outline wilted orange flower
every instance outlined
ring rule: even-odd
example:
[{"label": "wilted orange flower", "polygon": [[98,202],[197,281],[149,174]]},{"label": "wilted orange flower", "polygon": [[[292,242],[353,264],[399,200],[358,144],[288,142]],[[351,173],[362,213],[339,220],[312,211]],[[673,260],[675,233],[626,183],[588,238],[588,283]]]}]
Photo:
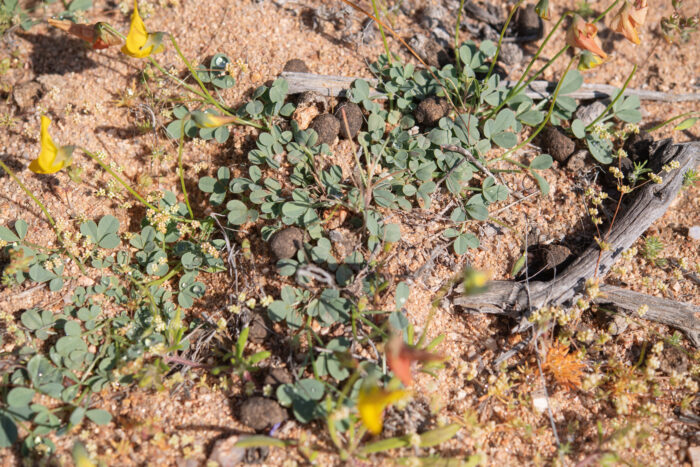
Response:
[{"label": "wilted orange flower", "polygon": [[93,49],[103,49],[122,42],[120,38],[113,32],[109,30],[105,23],[99,22],[91,25],[77,24],[70,21],[56,20],[49,18],[48,23],[72,35],[80,38],[88,42]]},{"label": "wilted orange flower", "polygon": [[403,390],[388,391],[378,387],[374,386],[369,389],[361,387],[358,398],[358,408],[360,416],[362,422],[369,431],[374,434],[380,434],[383,424],[383,412],[387,406],[408,396],[410,392]]},{"label": "wilted orange flower", "polygon": [[409,386],[412,384],[411,364],[414,362],[419,362],[423,363],[433,361],[442,360],[442,356],[406,345],[399,333],[391,337],[386,346],[386,355],[388,366],[404,385]]},{"label": "wilted orange flower", "polygon": [[567,44],[573,47],[585,50],[589,50],[602,58],[606,58],[607,54],[602,49],[600,40],[597,37],[597,28],[594,24],[588,23],[579,15],[575,15],[572,23],[567,33],[566,40]]},{"label": "wilted orange flower", "polygon": [[636,44],[640,44],[637,28],[644,24],[648,9],[647,0],[635,0],[634,4],[627,1],[613,18],[610,24],[611,29],[624,35],[627,39]]}]

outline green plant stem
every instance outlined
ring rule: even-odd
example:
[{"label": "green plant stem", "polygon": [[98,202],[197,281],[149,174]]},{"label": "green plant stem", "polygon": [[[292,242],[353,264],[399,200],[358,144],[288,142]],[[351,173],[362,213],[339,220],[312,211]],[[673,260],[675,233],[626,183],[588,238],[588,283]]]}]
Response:
[{"label": "green plant stem", "polygon": [[461,23],[461,19],[464,6],[465,0],[460,0],[460,4],[456,21],[455,34],[454,45],[455,59],[456,69],[459,70],[461,69],[461,64],[459,50],[459,35]]},{"label": "green plant stem", "polygon": [[[105,355],[111,341],[111,334],[106,332],[106,339],[105,343],[101,346],[99,354],[93,360],[90,365],[84,373],[80,381],[81,386],[90,375],[94,367],[101,359]],[[113,318],[109,318],[101,323],[99,327],[107,326],[111,324]]]},{"label": "green plant stem", "polygon": [[488,72],[486,76],[483,80],[484,83],[487,83],[492,74],[500,52],[502,45],[503,38],[505,34],[507,28],[512,18],[516,11],[520,6],[524,0],[519,0],[512,8],[504,24],[499,37],[496,53],[492,59]]},{"label": "green plant stem", "polygon": [[[486,118],[489,118],[498,112],[510,99],[518,94],[527,87],[530,83],[536,79],[570,47],[568,44],[563,47],[541,68],[521,86],[521,84],[530,71],[536,60],[538,59],[544,48],[563,21],[568,16],[573,16],[575,13],[571,11],[566,11],[557,22],[540,46],[519,79],[508,94],[502,103],[498,105],[495,109],[490,112]],[[615,0],[608,8],[591,23],[594,24],[598,22],[604,17],[618,4],[620,0]]]},{"label": "green plant stem", "polygon": [[499,219],[492,216],[489,216],[489,221],[493,222],[497,224],[502,227],[512,231],[515,231],[515,229],[511,226],[500,220]]},{"label": "green plant stem", "polygon": [[190,216],[190,218],[194,220],[194,215],[190,204],[185,182],[184,176],[183,163],[182,157],[184,144],[184,128],[187,118],[182,120],[181,127],[181,134],[179,139],[178,152],[178,172],[181,183],[181,187],[184,197],[185,202]]},{"label": "green plant stem", "polygon": [[220,110],[228,115],[232,115],[229,110],[222,106],[209,92],[206,88],[196,72],[196,71],[192,65],[182,52],[175,38],[172,34],[168,34],[169,37],[178,55],[185,65],[195,80],[198,84],[205,95],[207,100],[213,105],[214,105]]},{"label": "green plant stem", "polygon": [[85,268],[82,262],[71,253],[65,246],[62,233],[58,228],[53,218],[46,207],[20,179],[16,175],[7,165],[0,161],[0,166],[20,187],[36,204],[41,210],[46,217],[48,221],[55,233],[58,239],[64,246],[66,252],[71,259],[76,263],[83,274],[87,274]]},{"label": "green plant stem", "polygon": [[[376,22],[379,29],[380,33],[387,56],[389,66],[393,65],[392,64],[392,60],[391,55],[385,33],[381,22]],[[375,17],[379,18],[379,12],[377,7],[376,0],[371,0],[373,10]]]},{"label": "green plant stem", "polygon": [[[565,12],[557,22],[540,46],[533,57],[530,61],[518,80],[512,88],[502,103],[493,110],[489,115],[489,117],[495,114],[513,97],[519,93],[525,88],[538,76],[543,72],[546,68],[540,70],[521,87],[521,84],[530,71],[532,67],[555,32],[561,25],[564,19],[568,16],[574,14],[571,12]],[[558,52],[545,66],[547,66],[559,57],[569,46],[567,45]]]},{"label": "green plant stem", "polygon": [[48,221],[52,228],[56,229],[56,224],[53,218],[48,211],[44,204],[36,198],[32,191],[27,188],[24,184],[8,166],[1,161],[0,160],[0,165],[5,171],[20,187],[37,205],[41,210],[46,217]]},{"label": "green plant stem", "polygon": [[619,2],[621,0],[615,0],[612,4],[603,11],[592,23],[593,24],[597,23],[605,17]]},{"label": "green plant stem", "polygon": [[182,265],[180,262],[176,267],[172,269],[164,276],[160,278],[144,284],[145,287],[149,288],[152,286],[159,286],[171,278],[175,275],[182,270]]},{"label": "green plant stem", "polygon": [[600,120],[604,118],[613,107],[618,100],[623,96],[625,90],[628,86],[637,69],[637,64],[633,65],[633,69],[627,78],[623,86],[619,92],[616,96],[599,116],[592,122],[586,126],[585,131],[587,132],[597,124]]},{"label": "green plant stem", "polygon": [[335,425],[334,415],[333,417],[334,412],[330,412],[326,417],[326,421],[329,435],[333,443],[338,451],[340,455],[341,460],[347,459],[348,453],[343,447],[337,432]]},{"label": "green plant stem", "polygon": [[542,122],[532,134],[525,140],[516,146],[507,151],[501,156],[489,162],[487,166],[494,162],[507,159],[509,155],[513,153],[532,141],[542,130],[549,120],[553,111],[560,90],[566,76],[577,55],[574,55],[570,60],[561,78],[558,83],[552,98],[549,110],[546,116]]},{"label": "green plant stem", "polygon": [[88,156],[101,166],[104,170],[108,173],[124,187],[138,200],[144,205],[150,209],[160,212],[160,210],[148,202],[140,195],[115,172],[96,155],[82,147],[80,149]]},{"label": "green plant stem", "polygon": [[[129,280],[141,291],[142,295],[147,297],[149,302],[149,308],[154,319],[157,316],[158,308],[154,298],[149,289],[150,288],[143,285],[137,281],[130,275],[128,275]],[[153,323],[151,323],[148,328],[144,331],[143,335],[144,337],[149,336],[153,329]]]},{"label": "green plant stem", "polygon": [[[154,66],[162,73],[167,76],[174,81],[179,85],[183,87],[189,91],[205,99],[207,98],[205,95],[198,91],[194,88],[175,76],[171,73],[163,68],[152,56],[147,56],[149,62]],[[119,36],[122,40],[126,40],[126,38],[121,32],[117,30],[107,23],[103,23],[105,28],[111,32]]]},{"label": "green plant stem", "polygon": [[[179,56],[183,61],[190,72],[201,88],[203,92],[199,91],[171,73],[164,68],[151,56],[148,57],[150,63],[158,69],[162,73],[179,85],[213,105],[226,114],[230,116],[235,116],[230,110],[226,108],[210,94],[201,81],[190,63],[184,56],[178,46],[173,36],[168,34]],[[267,130],[268,128],[237,116],[236,124],[249,126],[260,129]],[[122,33],[106,23],[104,23],[107,30],[119,36],[123,40],[127,39]]]},{"label": "green plant stem", "polygon": [[199,77],[194,68],[187,58],[184,55],[179,47],[175,38],[173,35],[169,34],[170,39],[178,55],[185,65],[190,73],[197,82],[203,93],[203,95],[197,91],[192,91],[196,94],[207,100],[211,104],[218,108],[223,113],[230,116],[236,117],[236,124],[249,126],[263,130],[267,130],[270,128],[239,117],[235,115],[227,108],[222,105],[218,100],[213,97]]},{"label": "green plant stem", "polygon": [[527,166],[515,160],[508,157],[504,157],[503,160],[517,166],[527,170],[531,169]]},{"label": "green plant stem", "polygon": [[196,95],[203,99],[208,100],[207,96],[188,84],[183,81],[162,67],[153,57],[149,56],[148,58],[151,64],[157,68],[160,72],[167,76],[176,83]]},{"label": "green plant stem", "polygon": [[645,131],[650,132],[656,131],[669,124],[679,119],[690,116],[694,114],[696,114],[700,115],[700,111],[689,111],[671,118]]}]

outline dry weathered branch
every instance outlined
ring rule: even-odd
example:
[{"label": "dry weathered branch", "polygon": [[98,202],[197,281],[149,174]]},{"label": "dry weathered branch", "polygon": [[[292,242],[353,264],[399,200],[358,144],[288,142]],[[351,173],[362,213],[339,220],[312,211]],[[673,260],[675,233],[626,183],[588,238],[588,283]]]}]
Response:
[{"label": "dry weathered branch", "polygon": [[[606,240],[611,249],[603,253],[598,263],[599,247],[594,243],[553,280],[545,282],[531,282],[528,289],[525,284],[508,281],[494,281],[488,292],[477,296],[455,297],[454,304],[488,313],[523,312],[540,308],[546,304],[560,305],[573,299],[575,295],[582,292],[586,280],[595,276],[597,266],[598,277],[604,277],[621,253],[631,246],[648,228],[655,221],[665,213],[681,187],[684,173],[697,165],[700,160],[700,142],[672,145],[669,139],[655,143],[652,149],[652,170],[658,172],[663,165],[673,161],[679,162],[679,168],[664,176],[664,181],[661,185],[647,184],[638,191],[627,208],[617,219]],[[662,320],[661,316],[668,307],[660,307],[658,313],[649,314],[648,318],[678,327],[689,333],[694,343],[698,336],[692,333],[700,332],[700,319],[686,312],[683,320],[672,314]],[[514,331],[521,331],[531,326],[525,318]],[[650,297],[646,302],[637,301],[637,307],[642,303],[653,302],[654,297]],[[610,289],[615,297],[621,296]]]},{"label": "dry weathered branch", "polygon": [[601,306],[610,304],[628,313],[635,314],[641,304],[646,304],[650,308],[642,318],[670,326],[684,332],[695,346],[700,346],[700,306],[680,302],[656,297],[641,293],[632,291],[609,285],[601,287],[602,296],[593,301]]},{"label": "dry weathered branch", "polygon": [[[280,76],[286,79],[289,85],[289,92],[293,94],[312,91],[324,96],[343,96],[352,83],[357,78],[331,75],[319,75],[311,73],[283,72]],[[682,94],[675,94],[627,88],[624,95],[635,95],[644,100],[673,102],[690,101],[700,101],[700,93]],[[590,83],[584,83],[580,89],[566,96],[578,99],[598,99],[615,95],[620,89],[611,85]],[[541,99],[546,98],[553,94],[557,84],[556,82],[542,81],[534,81],[525,89],[525,94],[534,99]],[[384,97],[381,93],[374,91],[369,96],[377,98]],[[372,86],[376,86],[376,79],[364,78]],[[510,81],[505,81],[506,86],[511,86],[516,83]]]}]

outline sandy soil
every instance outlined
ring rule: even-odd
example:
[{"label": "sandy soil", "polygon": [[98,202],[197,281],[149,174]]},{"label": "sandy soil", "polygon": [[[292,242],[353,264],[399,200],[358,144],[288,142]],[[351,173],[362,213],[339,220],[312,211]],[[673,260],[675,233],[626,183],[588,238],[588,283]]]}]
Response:
[{"label": "sandy soil", "polygon": [[[145,118],[137,104],[153,104],[160,126],[169,122],[163,100],[182,93],[165,80],[147,90],[137,78],[146,62],[129,59],[114,49],[92,51],[57,30],[41,25],[5,38],[0,57],[12,65],[0,77],[0,115],[13,119],[0,134],[0,158],[10,165],[56,216],[68,225],[77,225],[76,219],[113,214],[126,226],[133,226],[133,211],[120,206],[120,201],[94,196],[109,178],[86,159],[76,161],[84,168],[83,183],[77,186],[63,172],[52,176],[35,176],[25,167],[38,153],[39,114],[52,117],[54,140],[102,151],[124,169],[124,176],[136,184],[147,174],[157,186],[179,192],[176,171],[176,145],[160,135],[155,147],[152,134],[138,129]],[[176,36],[186,56],[195,62],[220,51],[245,64],[235,87],[222,93],[228,103],[241,104],[254,88],[275,78],[289,59],[302,58],[314,73],[369,77],[366,64],[383,51],[378,33],[365,44],[344,39],[359,31],[360,16],[342,13],[341,2],[224,1],[169,0],[141,6],[150,30],[166,30]],[[556,446],[548,415],[533,411],[526,400],[541,387],[530,356],[510,363],[521,365],[523,375],[509,404],[485,396],[493,382],[485,372],[474,382],[468,378],[472,362],[487,366],[500,351],[516,343],[521,337],[508,335],[509,322],[486,315],[466,315],[445,300],[427,331],[429,337],[447,336],[439,351],[451,358],[437,380],[422,374],[416,384],[416,394],[441,417],[466,425],[456,438],[430,453],[462,458],[481,452],[484,465],[544,464],[556,458]],[[237,382],[214,380],[203,371],[184,372],[184,382],[175,393],[113,387],[100,394],[104,407],[116,416],[106,428],[87,424],[56,440],[59,461],[67,465],[73,440],[78,439],[111,465],[202,465],[217,438],[252,431],[237,420],[236,407],[244,397]],[[536,229],[544,239],[558,240],[588,224],[581,177],[557,165],[544,174],[553,189],[547,198],[534,197],[500,213],[497,218],[512,229],[499,229],[494,223],[477,228],[482,247],[460,258],[448,253],[438,255],[431,271],[413,284],[407,308],[411,321],[422,331],[435,292],[464,264],[490,271],[494,279],[506,278],[522,247],[524,231]],[[586,82],[621,85],[636,62],[640,66],[629,87],[677,93],[697,93],[700,81],[698,36],[683,46],[667,45],[656,32],[660,18],[671,13],[670,0],[652,6],[638,47],[609,32],[601,38],[610,60],[585,75]],[[549,402],[560,438],[574,449],[569,462],[601,462],[595,423],[599,420],[606,434],[626,424],[649,418],[617,416],[609,403],[596,401],[589,393],[548,383]],[[680,422],[673,412],[683,394],[673,391],[668,377],[660,385],[659,412],[643,444],[622,441],[611,449],[641,465],[677,465],[690,461],[687,447],[699,445],[697,428]],[[447,198],[437,200],[432,213],[394,214],[391,221],[402,223],[402,241],[386,270],[400,280],[411,278],[441,243],[439,235],[446,225],[433,215],[447,205]],[[646,232],[664,241],[663,257],[685,259],[693,270],[700,268],[700,243],[688,236],[688,227],[700,224],[700,184],[681,193],[669,212]],[[625,262],[626,274],[612,273],[605,280],[641,292],[700,305],[699,288],[694,282],[654,266],[639,255]],[[40,211],[3,175],[0,184],[0,224],[8,226],[20,216],[30,224],[29,240],[52,246],[56,241]],[[224,164],[240,171],[252,132],[236,127],[226,145],[187,143],[184,156],[187,169],[206,161],[209,174]],[[242,279],[240,290],[260,290],[277,297],[281,281],[274,276],[273,261],[259,234],[259,226],[251,225],[237,239],[249,238],[260,253]],[[22,289],[0,289],[0,308],[19,316],[19,311],[35,306],[61,308],[63,298],[40,290],[27,293]],[[613,338],[609,355],[624,356],[633,347],[672,334],[672,330],[647,322]],[[341,463],[331,453],[328,439],[320,423],[304,426],[288,421],[278,435],[295,439],[303,432],[321,453],[320,465]],[[677,114],[700,109],[698,103],[643,103],[644,128]],[[405,37],[421,30],[416,14],[431,1],[408,1],[391,17],[397,31]],[[91,21],[103,20],[126,32],[130,17],[111,2],[97,1],[87,15]],[[288,465],[306,462],[295,450],[272,449],[265,465]],[[673,136],[677,141],[698,140],[698,125],[687,131],[672,133],[668,127],[653,135],[657,138]],[[167,68],[184,69],[170,46],[158,59]],[[542,57],[550,57],[564,42],[564,30],[557,33]],[[223,310],[209,301],[191,313],[207,312],[215,320]],[[0,455],[2,465],[20,465],[19,453],[3,451]],[[416,61],[392,38],[389,47],[409,61]],[[196,175],[191,173],[191,191],[198,206],[206,198],[195,189]],[[700,1],[686,1],[685,11],[700,12]],[[554,18],[575,2],[553,5]],[[562,64],[547,72],[545,79],[555,80],[561,71]],[[509,77],[518,77],[526,62],[508,69]],[[19,107],[10,91],[29,94]],[[209,284],[213,289],[229,287],[224,280]],[[607,4],[596,0],[590,4],[598,12]],[[685,339],[681,344],[691,355],[696,351]],[[393,459],[378,457],[371,462],[391,464]],[[524,46],[526,57],[537,49],[532,44]],[[4,351],[12,350],[12,341],[6,341]],[[151,157],[159,149],[164,157]]]}]

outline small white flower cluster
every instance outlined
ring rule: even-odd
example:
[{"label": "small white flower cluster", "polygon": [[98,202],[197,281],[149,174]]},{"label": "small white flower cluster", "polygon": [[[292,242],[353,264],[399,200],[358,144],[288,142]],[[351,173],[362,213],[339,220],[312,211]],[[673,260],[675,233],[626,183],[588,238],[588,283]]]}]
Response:
[{"label": "small white flower cluster", "polygon": [[642,304],[637,310],[637,315],[643,318],[648,311],[650,307],[646,304]]},{"label": "small white flower cluster", "polygon": [[586,329],[578,332],[576,336],[576,338],[580,341],[584,343],[588,343],[594,340],[595,338],[595,334],[593,330],[589,328]]},{"label": "small white flower cluster", "polygon": [[57,257],[52,260],[50,259],[46,261],[45,261],[43,265],[45,269],[50,270],[54,270],[63,264],[59,257]]},{"label": "small white flower cluster", "polygon": [[205,161],[201,161],[196,163],[192,166],[192,170],[197,174],[209,168],[209,163]]},{"label": "small white flower cluster", "polygon": [[592,373],[584,378],[583,383],[581,383],[581,388],[585,391],[589,391],[596,388],[605,380],[605,376],[601,373],[596,372]]},{"label": "small white flower cluster", "polygon": [[663,183],[663,179],[659,175],[652,173],[649,174],[649,178],[653,183],[658,184],[659,184]]},{"label": "small white flower cluster", "polygon": [[669,172],[673,170],[677,169],[681,166],[680,165],[679,161],[675,160],[671,162],[667,164],[666,164],[662,167],[662,171],[665,172]]},{"label": "small white flower cluster", "polygon": [[160,315],[156,315],[153,320],[153,322],[154,328],[156,332],[162,332],[166,329],[166,325]]},{"label": "small white flower cluster", "polygon": [[204,253],[215,258],[219,258],[219,251],[209,242],[204,242],[201,244],[201,248]]}]

